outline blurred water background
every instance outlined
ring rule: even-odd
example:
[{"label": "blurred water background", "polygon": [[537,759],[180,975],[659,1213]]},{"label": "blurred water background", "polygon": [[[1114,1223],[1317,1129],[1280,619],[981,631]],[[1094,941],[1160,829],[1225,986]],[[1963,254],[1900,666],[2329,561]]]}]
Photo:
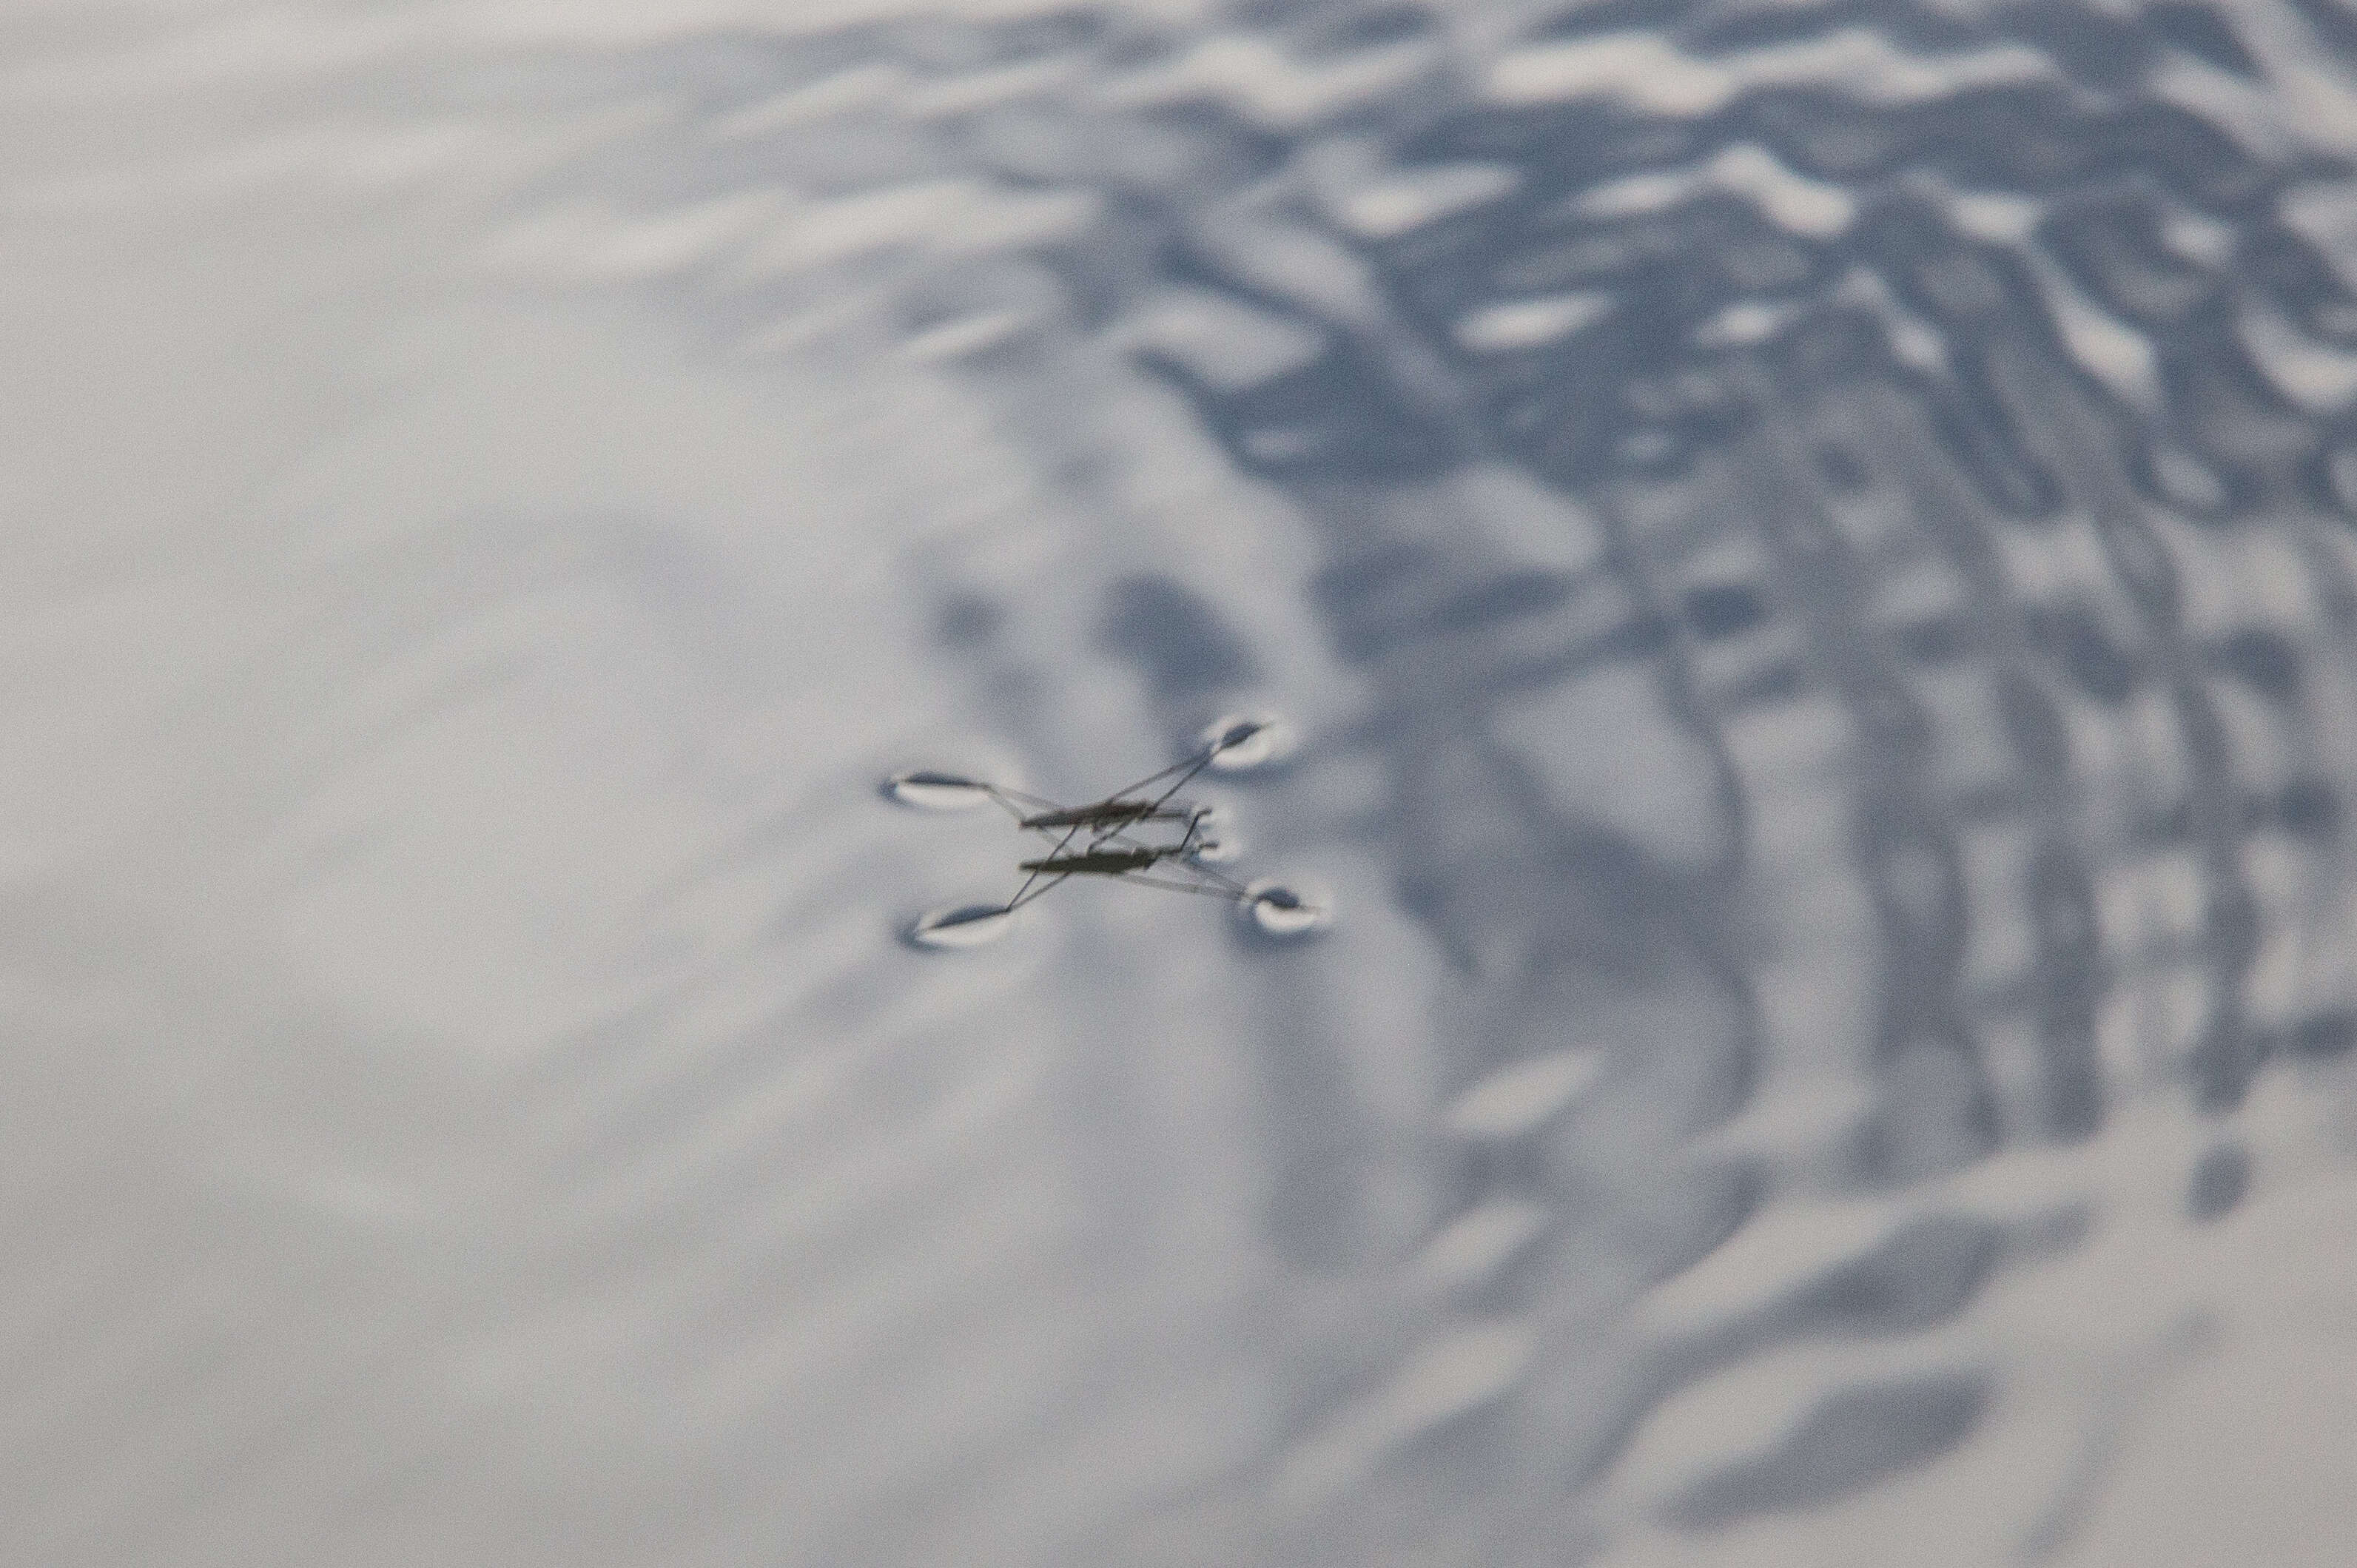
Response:
[{"label": "blurred water background", "polygon": [[[25,1564],[2196,1564],[2357,1562],[2357,902],[2344,801],[2357,779],[2357,16],[2330,0],[1734,3],[703,0],[16,4],[0,19],[0,1556]],[[923,953],[899,939],[921,909],[1006,895],[1021,840],[1004,822],[896,811],[877,781],[926,765],[1080,800],[1168,763],[1218,713],[1281,714],[1301,742],[1280,766],[1213,782],[1252,868],[1328,890],[1331,929],[1272,945],[1207,901],[1073,886],[987,949]]]}]

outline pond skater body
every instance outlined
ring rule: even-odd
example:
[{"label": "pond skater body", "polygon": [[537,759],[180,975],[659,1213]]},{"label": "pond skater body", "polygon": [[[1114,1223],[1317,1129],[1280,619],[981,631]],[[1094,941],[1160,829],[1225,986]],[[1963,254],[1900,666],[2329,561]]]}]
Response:
[{"label": "pond skater body", "polygon": [[[1223,847],[1210,835],[1211,809],[1173,803],[1178,791],[1208,768],[1244,766],[1271,755],[1268,721],[1226,721],[1211,727],[1201,748],[1181,761],[1090,803],[1067,807],[986,781],[927,770],[895,775],[885,793],[904,804],[952,809],[990,802],[1000,806],[1026,831],[1041,834],[1053,845],[1048,854],[1017,863],[1027,878],[1005,902],[933,913],[920,919],[909,936],[922,946],[972,945],[983,932],[1074,875],[1094,875],[1163,890],[1221,897],[1249,915],[1262,929],[1279,935],[1297,935],[1322,920],[1322,908],[1275,884],[1237,882],[1205,864]],[[1176,842],[1143,843],[1132,833],[1156,823],[1185,824]],[[1136,793],[1161,785],[1152,796]],[[942,939],[954,929],[955,943]]]}]

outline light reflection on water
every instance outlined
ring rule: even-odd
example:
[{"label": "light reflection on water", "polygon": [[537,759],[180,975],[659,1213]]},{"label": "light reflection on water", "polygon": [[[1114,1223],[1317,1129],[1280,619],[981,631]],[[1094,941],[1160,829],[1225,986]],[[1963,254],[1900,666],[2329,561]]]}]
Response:
[{"label": "light reflection on water", "polygon": [[[1304,5],[828,17],[613,8],[490,20],[412,10],[59,20],[6,42],[9,573],[7,927],[9,1487],[27,1561],[1560,1562],[2341,1561],[2348,1398],[2357,940],[2341,800],[2357,776],[2355,30],[2306,0],[2108,10]],[[888,811],[876,780],[928,763],[1081,800],[1232,734],[1204,789],[1291,891],[1242,906],[1082,886],[1004,919],[1007,824]],[[980,803],[956,773],[900,775],[902,802]]]}]

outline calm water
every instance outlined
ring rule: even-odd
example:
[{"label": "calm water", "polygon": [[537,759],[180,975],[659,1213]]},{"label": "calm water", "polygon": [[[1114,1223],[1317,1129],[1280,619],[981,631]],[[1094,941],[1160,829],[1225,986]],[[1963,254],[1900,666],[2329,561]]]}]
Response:
[{"label": "calm water", "polygon": [[[2143,5],[1208,5],[583,4],[20,8],[0,26],[1,601],[0,1049],[0,1515],[12,1562],[105,1564],[2332,1564],[2357,1557],[2357,43],[2330,0]],[[998,814],[898,811],[878,784],[928,768],[1076,801],[1165,766],[1225,714],[1280,716],[1282,754],[1202,779],[1240,881],[1282,878],[1333,918],[1289,940],[1208,900],[1076,884],[973,945],[905,940],[919,916],[1005,899],[1036,846]]]}]

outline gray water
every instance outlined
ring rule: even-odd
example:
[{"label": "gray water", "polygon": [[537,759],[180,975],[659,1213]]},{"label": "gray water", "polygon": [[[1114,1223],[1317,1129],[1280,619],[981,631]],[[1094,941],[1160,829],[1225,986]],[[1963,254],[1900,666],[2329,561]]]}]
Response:
[{"label": "gray water", "polygon": [[[2357,24],[2328,0],[2144,5],[974,5],[584,3],[565,5],[32,6],[0,20],[0,595],[4,593],[0,1543],[28,1564],[2346,1563],[2357,1461],[2357,906],[2343,798],[2357,780]],[[934,768],[1077,801],[1172,762],[1222,714],[1281,715],[1291,753],[1201,785],[1242,845],[1232,874],[1311,890],[1331,921],[1284,941],[1209,900],[1074,885],[971,950],[905,941],[921,913],[1006,898],[1029,842],[1001,817],[898,811],[878,783]]]}]

